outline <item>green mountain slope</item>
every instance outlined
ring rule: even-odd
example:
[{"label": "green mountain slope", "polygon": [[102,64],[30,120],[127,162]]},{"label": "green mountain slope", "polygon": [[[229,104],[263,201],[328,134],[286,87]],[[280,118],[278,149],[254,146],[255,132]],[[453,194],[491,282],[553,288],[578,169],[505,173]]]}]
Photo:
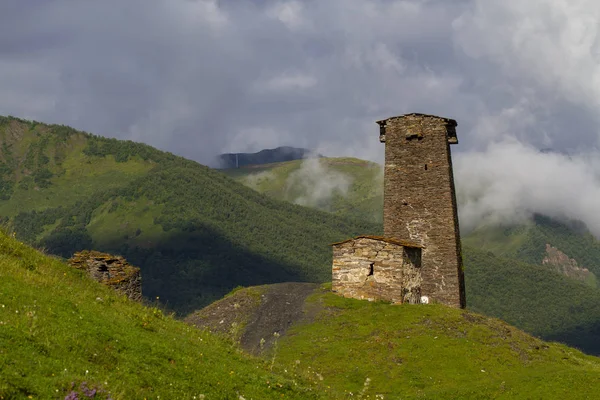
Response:
[{"label": "green mountain slope", "polygon": [[66,258],[79,249],[90,248],[120,254],[142,268],[144,294],[150,298],[160,297],[169,307],[182,313],[201,307],[220,297],[236,286],[286,281],[304,281],[323,282],[330,279],[330,243],[356,234],[378,232],[379,225],[352,220],[270,199],[230,179],[221,173],[196,163],[137,143],[101,138],[60,126],[51,126],[4,117],[0,122],[0,167],[4,191],[0,206],[0,214],[9,222],[19,238]]},{"label": "green mountain slope", "polygon": [[247,166],[224,170],[223,172],[243,184],[273,198],[307,206],[339,215],[373,222],[382,223],[383,191],[383,171],[378,164],[354,158],[321,158],[319,159],[303,160]]},{"label": "green mountain slope", "polygon": [[[207,333],[196,330],[163,314],[159,308],[142,306],[85,277],[78,271],[53,258],[43,255],[0,232],[0,399],[102,398],[123,399],[190,399],[287,398],[321,398],[309,385],[269,371],[270,365],[244,355],[232,345]],[[99,391],[94,398],[93,390]]]},{"label": "green mountain slope", "polygon": [[566,222],[562,223],[541,215],[535,215],[532,221],[522,225],[505,227],[499,226],[482,226],[470,233],[463,239],[463,243],[469,246],[492,252],[496,255],[507,258],[511,258],[534,264],[540,264],[545,255],[545,245],[549,244],[558,248],[572,258],[576,259],[579,265],[586,267],[597,276],[600,276],[600,241],[593,237],[582,222]]},{"label": "green mountain slope", "polygon": [[[271,346],[262,351],[262,356],[274,365],[274,370],[295,378],[308,378],[315,384],[337,397],[350,398],[377,398],[486,399],[495,398],[518,399],[578,399],[595,398],[600,390],[600,359],[584,355],[563,345],[544,342],[500,321],[469,312],[438,305],[409,305],[393,306],[385,303],[345,299],[330,292],[330,285],[322,285],[297,306],[303,311],[294,324],[273,340]],[[235,329],[226,334],[239,338],[239,326],[244,331],[242,337],[254,337],[257,342],[261,336],[245,330],[254,329],[272,332],[296,313],[294,309],[284,308],[281,315],[272,315],[273,292],[279,291],[278,284],[240,290],[209,307],[206,313],[198,313],[195,324],[222,332],[223,321],[238,321]]]},{"label": "green mountain slope", "polygon": [[[570,222],[562,223],[541,215],[536,215],[530,223],[512,226],[484,225],[462,236],[462,241],[466,246],[492,252],[501,257],[513,259],[523,262],[540,265],[546,253],[546,244],[556,247],[598,276],[600,276],[600,242],[591,235],[583,223]],[[313,167],[305,168],[308,172],[313,172],[315,163],[321,166],[315,170],[325,180],[345,179],[349,184],[346,192],[338,191],[318,202],[304,202],[305,205],[342,216],[351,216],[369,221],[382,223],[383,207],[383,177],[380,165],[357,159],[333,158],[324,158],[312,162]],[[249,166],[225,170],[227,174],[239,182],[273,198],[293,202],[309,197],[311,192],[319,189],[315,186],[294,178],[301,172],[306,161],[298,160],[287,162]]]},{"label": "green mountain slope", "polygon": [[542,266],[524,263],[496,256],[492,253],[465,247],[464,252],[465,273],[468,309],[487,315],[500,318],[530,333],[548,340],[557,340],[581,349],[591,354],[600,354],[600,290],[555,273]]}]

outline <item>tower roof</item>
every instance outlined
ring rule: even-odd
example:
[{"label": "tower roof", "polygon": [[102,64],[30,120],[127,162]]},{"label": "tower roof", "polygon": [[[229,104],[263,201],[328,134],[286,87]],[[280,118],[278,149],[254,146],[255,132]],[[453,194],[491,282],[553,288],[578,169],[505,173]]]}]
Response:
[{"label": "tower roof", "polygon": [[380,125],[383,124],[389,120],[395,119],[399,119],[409,117],[424,117],[435,118],[443,121],[454,127],[458,125],[457,124],[456,120],[452,119],[428,114],[416,113],[407,113],[409,114],[405,114],[397,116],[390,117],[379,121],[375,121]]},{"label": "tower roof", "polygon": [[458,140],[455,127],[457,126],[456,120],[437,116],[428,114],[414,113],[409,113],[403,115],[392,117],[382,120],[376,122],[380,127],[380,141],[385,143],[385,129],[388,121],[392,120],[396,120],[403,119],[408,117],[425,118],[431,118],[436,119],[446,124],[447,128],[448,142],[451,144],[457,144]]}]

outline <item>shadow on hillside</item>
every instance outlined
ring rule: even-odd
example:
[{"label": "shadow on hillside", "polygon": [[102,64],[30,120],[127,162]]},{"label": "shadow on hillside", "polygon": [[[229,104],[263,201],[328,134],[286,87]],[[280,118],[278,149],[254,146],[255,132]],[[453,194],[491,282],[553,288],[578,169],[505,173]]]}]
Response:
[{"label": "shadow on hillside", "polygon": [[571,330],[543,337],[544,340],[551,341],[560,342],[572,347],[576,348],[587,354],[596,356],[600,356],[600,321],[586,326],[581,326]]},{"label": "shadow on hillside", "polygon": [[140,267],[142,271],[143,293],[145,297],[153,301],[158,297],[160,302],[178,314],[183,315],[203,307],[222,297],[236,287],[292,281],[303,282],[312,280],[304,274],[299,266],[283,263],[274,257],[270,258],[258,254],[259,250],[255,251],[248,250],[233,242],[216,231],[204,226],[190,226],[186,232],[173,233],[168,239],[153,243],[145,243],[141,245],[125,245],[118,249],[99,245],[97,250],[123,255],[130,263]]}]

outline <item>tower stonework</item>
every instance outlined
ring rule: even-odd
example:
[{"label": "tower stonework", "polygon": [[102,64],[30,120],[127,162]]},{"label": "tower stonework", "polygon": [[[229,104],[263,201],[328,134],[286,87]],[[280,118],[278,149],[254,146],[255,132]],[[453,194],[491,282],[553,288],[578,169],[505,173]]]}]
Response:
[{"label": "tower stonework", "polygon": [[421,295],[440,303],[459,308],[464,308],[466,303],[456,199],[451,158],[450,144],[458,143],[455,128],[457,124],[455,120],[425,114],[408,114],[376,122],[380,125],[380,141],[385,143],[384,212],[384,236],[418,243],[423,246],[421,266]]}]

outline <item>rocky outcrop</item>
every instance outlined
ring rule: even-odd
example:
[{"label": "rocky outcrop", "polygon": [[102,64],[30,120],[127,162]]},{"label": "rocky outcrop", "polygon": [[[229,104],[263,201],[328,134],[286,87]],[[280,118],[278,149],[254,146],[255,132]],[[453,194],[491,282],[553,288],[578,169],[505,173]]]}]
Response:
[{"label": "rocky outcrop", "polygon": [[135,301],[142,301],[142,295],[141,276],[140,269],[131,265],[122,257],[96,251],[91,251],[85,250],[74,254],[68,261],[71,266],[78,269],[86,271],[89,277],[109,287]]},{"label": "rocky outcrop", "polygon": [[587,281],[594,275],[588,269],[578,266],[577,261],[568,257],[567,255],[549,244],[546,244],[546,255],[542,261],[542,264],[550,267],[557,272],[576,280]]}]

